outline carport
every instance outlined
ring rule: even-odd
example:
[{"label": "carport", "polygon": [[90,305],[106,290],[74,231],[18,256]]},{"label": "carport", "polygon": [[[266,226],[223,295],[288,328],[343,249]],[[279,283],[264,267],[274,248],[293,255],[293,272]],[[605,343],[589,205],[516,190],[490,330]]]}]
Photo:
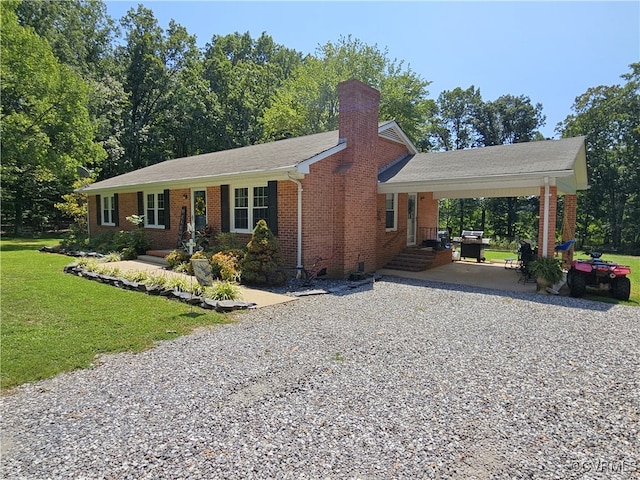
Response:
[{"label": "carport", "polygon": [[[428,194],[436,205],[439,199],[449,198],[510,197],[536,195],[540,197],[538,246],[541,256],[554,256],[557,201],[559,195],[564,195],[564,213],[562,235],[563,242],[574,238],[577,206],[576,192],[588,188],[586,161],[585,136],[556,140],[549,140],[434,153],[419,153],[402,159],[379,175],[378,194],[407,193]],[[563,252],[563,262],[571,262],[574,248],[570,248],[567,252]],[[436,224],[422,224],[418,227],[437,228],[437,219],[430,217],[428,221]]]}]

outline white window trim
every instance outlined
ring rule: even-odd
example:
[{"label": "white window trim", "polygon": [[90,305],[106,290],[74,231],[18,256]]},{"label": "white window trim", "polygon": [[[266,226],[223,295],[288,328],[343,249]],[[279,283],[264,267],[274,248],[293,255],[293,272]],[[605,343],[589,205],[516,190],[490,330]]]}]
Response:
[{"label": "white window trim", "polygon": [[[101,212],[100,212],[102,224],[100,225],[107,226],[116,226],[115,219],[113,218],[114,208],[113,210],[114,200],[114,195],[109,196],[103,196],[101,199]],[[110,219],[107,223],[104,219],[105,204],[106,200],[110,200],[109,214]]]},{"label": "white window trim", "polygon": [[[254,187],[268,187],[268,184],[246,183],[241,183],[243,184],[230,185],[230,231],[234,233],[252,233],[254,229],[253,207],[254,197]],[[248,188],[248,221],[249,229],[237,229],[235,226],[235,190],[241,188]]]},{"label": "white window trim", "polygon": [[[388,232],[392,232],[397,231],[398,227],[398,193],[393,193],[391,194],[385,194],[385,231]],[[387,195],[393,195],[393,200],[394,222],[393,220],[394,226],[390,228],[386,228],[386,215],[387,211],[386,204]]]},{"label": "white window trim", "polygon": [[[156,229],[165,229],[165,225],[151,224],[148,223],[148,213],[147,215],[148,207],[148,195],[155,195],[156,206],[154,208],[156,220],[157,218],[158,209],[157,207],[157,194],[164,194],[164,190],[159,191],[144,191],[144,224],[145,228]],[[164,199],[165,207],[164,205],[165,219],[168,212],[166,199]]]}]

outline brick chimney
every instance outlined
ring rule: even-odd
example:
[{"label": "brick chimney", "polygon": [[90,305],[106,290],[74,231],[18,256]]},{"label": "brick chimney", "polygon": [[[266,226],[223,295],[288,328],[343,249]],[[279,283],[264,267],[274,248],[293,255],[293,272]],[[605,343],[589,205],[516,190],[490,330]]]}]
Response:
[{"label": "brick chimney", "polygon": [[378,122],[380,93],[375,89],[355,79],[338,84],[339,110],[339,138],[347,141],[347,148],[342,152],[342,159],[336,171],[334,190],[337,198],[341,199],[340,206],[336,205],[337,221],[341,228],[338,234],[344,247],[339,259],[344,275],[356,271],[360,264],[368,273],[376,268],[377,184],[378,169],[375,156],[378,142]]},{"label": "brick chimney", "polygon": [[339,100],[339,138],[348,140],[348,147],[362,145],[366,148],[372,148],[377,141],[378,132],[379,110],[380,93],[375,89],[355,79],[339,83],[337,87]]}]

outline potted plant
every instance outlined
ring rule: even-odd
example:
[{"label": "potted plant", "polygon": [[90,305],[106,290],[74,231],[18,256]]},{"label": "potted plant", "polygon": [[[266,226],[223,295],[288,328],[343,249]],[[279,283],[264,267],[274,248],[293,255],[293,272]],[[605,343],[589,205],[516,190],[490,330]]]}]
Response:
[{"label": "potted plant", "polygon": [[560,260],[553,257],[540,257],[529,264],[529,269],[532,275],[536,278],[537,286],[537,290],[540,291],[552,286],[559,282],[563,277],[563,272],[561,262]]}]

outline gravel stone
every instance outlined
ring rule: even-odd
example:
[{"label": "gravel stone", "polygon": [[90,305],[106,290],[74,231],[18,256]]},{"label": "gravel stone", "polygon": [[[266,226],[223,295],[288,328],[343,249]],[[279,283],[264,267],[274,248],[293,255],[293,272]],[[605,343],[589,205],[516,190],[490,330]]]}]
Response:
[{"label": "gravel stone", "polygon": [[141,353],[99,356],[94,367],[19,387],[2,397],[1,462],[3,479],[409,479],[420,478],[575,479],[596,478],[623,479],[640,477],[640,309],[564,297],[514,293],[409,280],[385,278],[380,281],[235,315],[238,322],[199,330]]}]

